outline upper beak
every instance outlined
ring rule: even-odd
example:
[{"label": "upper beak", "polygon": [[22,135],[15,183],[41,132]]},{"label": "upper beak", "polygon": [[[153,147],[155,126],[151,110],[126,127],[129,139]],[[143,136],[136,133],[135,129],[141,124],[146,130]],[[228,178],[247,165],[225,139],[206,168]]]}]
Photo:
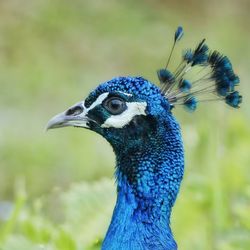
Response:
[{"label": "upper beak", "polygon": [[57,115],[50,119],[46,127],[46,130],[57,128],[59,128],[69,126],[81,127],[85,128],[89,128],[88,123],[89,120],[88,119],[86,115],[87,113],[86,109],[84,106],[83,102],[82,102],[73,106],[67,110]]}]

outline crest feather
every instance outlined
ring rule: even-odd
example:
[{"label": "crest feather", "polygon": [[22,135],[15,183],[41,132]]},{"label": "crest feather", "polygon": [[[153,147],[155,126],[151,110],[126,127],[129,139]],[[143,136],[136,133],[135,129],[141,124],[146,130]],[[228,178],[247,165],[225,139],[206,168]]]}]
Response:
[{"label": "crest feather", "polygon": [[[176,105],[184,105],[185,108],[190,111],[195,111],[200,102],[214,101],[219,100],[223,101],[230,106],[234,108],[239,108],[242,101],[242,96],[234,89],[239,85],[240,79],[234,72],[232,64],[228,57],[223,55],[217,51],[211,51],[205,42],[204,38],[195,49],[187,49],[183,52],[181,61],[177,68],[173,72],[168,69],[168,66],[176,44],[182,37],[184,33],[183,28],[179,26],[174,35],[174,42],[167,61],[166,67],[157,71],[158,78],[161,84],[161,89],[162,93],[168,100],[172,107]],[[201,69],[195,74],[196,78],[193,79],[192,72],[196,67]]]}]

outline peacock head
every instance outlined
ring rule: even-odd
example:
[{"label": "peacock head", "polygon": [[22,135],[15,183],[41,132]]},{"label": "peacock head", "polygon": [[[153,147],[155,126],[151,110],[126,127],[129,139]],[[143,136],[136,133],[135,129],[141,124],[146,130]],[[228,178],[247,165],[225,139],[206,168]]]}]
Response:
[{"label": "peacock head", "polygon": [[62,113],[58,114],[49,121],[47,128],[49,129],[70,126],[86,128],[98,133],[108,140],[115,150],[125,150],[140,149],[140,147],[144,147],[148,140],[152,142],[153,138],[152,134],[156,134],[156,130],[161,131],[161,125],[163,122],[172,121],[171,106],[160,89],[160,88],[141,77],[118,77],[101,84],[93,91],[89,95],[85,100],[78,103]]},{"label": "peacock head", "polygon": [[56,116],[50,120],[47,127],[48,129],[69,126],[81,127],[90,129],[104,136],[112,145],[114,149],[135,148],[140,149],[149,139],[152,143],[156,134],[164,133],[164,128],[170,130],[177,131],[178,127],[171,113],[172,108],[179,105],[183,105],[188,111],[195,111],[199,103],[218,100],[223,101],[230,106],[237,109],[242,101],[242,97],[235,89],[239,82],[239,77],[235,74],[230,60],[225,56],[216,51],[210,51],[203,38],[196,48],[184,50],[181,61],[174,71],[170,71],[168,68],[172,54],[176,44],[180,41],[183,35],[183,31],[182,27],[178,27],[174,35],[174,43],[167,62],[166,67],[157,71],[158,76],[161,86],[159,87],[140,77],[121,77],[115,78],[100,85],[83,101],[78,103],[64,112]]}]

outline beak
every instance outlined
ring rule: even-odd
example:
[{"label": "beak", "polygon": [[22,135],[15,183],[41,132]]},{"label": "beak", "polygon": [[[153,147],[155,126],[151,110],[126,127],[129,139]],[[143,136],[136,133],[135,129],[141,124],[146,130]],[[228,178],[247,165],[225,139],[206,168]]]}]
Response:
[{"label": "beak", "polygon": [[88,124],[89,120],[87,116],[87,111],[85,107],[84,106],[84,101],[73,106],[67,110],[57,115],[50,119],[46,127],[46,130],[64,127],[71,126],[78,127],[89,128]]}]

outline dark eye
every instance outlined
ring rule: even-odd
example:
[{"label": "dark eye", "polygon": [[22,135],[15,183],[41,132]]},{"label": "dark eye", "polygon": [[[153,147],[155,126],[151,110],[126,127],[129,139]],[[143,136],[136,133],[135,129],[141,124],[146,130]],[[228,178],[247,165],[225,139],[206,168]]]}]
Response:
[{"label": "dark eye", "polygon": [[120,114],[125,110],[126,110],[127,107],[125,101],[118,97],[112,97],[105,100],[104,105],[104,106],[111,114],[116,115]]}]

